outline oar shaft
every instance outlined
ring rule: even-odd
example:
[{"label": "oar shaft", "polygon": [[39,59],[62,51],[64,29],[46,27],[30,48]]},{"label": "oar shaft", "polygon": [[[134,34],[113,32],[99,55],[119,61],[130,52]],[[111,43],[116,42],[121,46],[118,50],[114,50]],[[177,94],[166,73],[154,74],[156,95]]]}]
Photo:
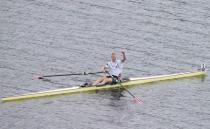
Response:
[{"label": "oar shaft", "polygon": [[[121,84],[121,80],[118,84],[124,89],[126,90],[124,91],[127,91],[136,101],[140,103],[143,102],[143,101],[134,95],[127,89]],[[113,77],[108,71],[107,74],[111,76],[113,79]]]},{"label": "oar shaft", "polygon": [[125,90],[126,91],[134,98],[138,98],[135,96],[128,90],[124,87],[123,87]]},{"label": "oar shaft", "polygon": [[45,77],[51,77],[62,76],[66,76],[79,75],[84,75],[93,74],[104,73],[102,72],[91,72],[87,73],[86,72],[82,73],[78,73],[68,74],[64,74],[50,75],[45,75],[38,78],[41,79]]},{"label": "oar shaft", "polygon": [[83,73],[80,73],[76,74],[65,74],[53,75],[45,75],[41,77],[52,77],[61,76],[65,76],[78,75],[85,75]]},{"label": "oar shaft", "polygon": [[134,98],[135,102],[142,103],[143,103],[143,101],[130,92],[130,91],[121,84],[121,82],[119,82],[120,86],[126,91],[128,92],[126,93],[128,93]]}]

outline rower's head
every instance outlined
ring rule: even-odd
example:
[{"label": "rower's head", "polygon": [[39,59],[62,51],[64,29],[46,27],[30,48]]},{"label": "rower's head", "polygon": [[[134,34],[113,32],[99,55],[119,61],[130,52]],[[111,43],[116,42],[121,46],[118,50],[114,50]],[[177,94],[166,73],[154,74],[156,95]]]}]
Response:
[{"label": "rower's head", "polygon": [[111,54],[111,58],[114,63],[116,60],[116,54],[114,52]]}]

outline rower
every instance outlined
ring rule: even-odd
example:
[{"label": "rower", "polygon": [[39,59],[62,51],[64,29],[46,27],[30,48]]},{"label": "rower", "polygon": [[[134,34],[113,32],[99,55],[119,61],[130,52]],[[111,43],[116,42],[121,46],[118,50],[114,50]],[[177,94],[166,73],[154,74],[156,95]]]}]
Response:
[{"label": "rower", "polygon": [[118,83],[121,79],[122,71],[123,67],[123,63],[124,63],[126,59],[125,52],[121,52],[122,54],[122,58],[121,60],[117,59],[116,54],[114,53],[111,54],[111,61],[107,63],[108,64],[102,67],[102,71],[106,73],[108,72],[109,74],[108,76],[104,76],[95,81],[92,85],[95,86],[101,86],[107,84],[114,84]]}]

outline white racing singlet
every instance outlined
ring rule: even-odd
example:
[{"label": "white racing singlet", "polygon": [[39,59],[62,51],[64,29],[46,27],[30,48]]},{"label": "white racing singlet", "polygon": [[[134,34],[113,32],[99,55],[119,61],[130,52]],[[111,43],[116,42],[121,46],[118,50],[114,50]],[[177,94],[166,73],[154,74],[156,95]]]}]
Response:
[{"label": "white racing singlet", "polygon": [[110,74],[118,77],[121,76],[122,71],[123,67],[123,65],[121,61],[122,60],[116,60],[115,62],[111,62],[113,61],[108,62],[106,66],[104,67],[109,68],[109,72]]}]

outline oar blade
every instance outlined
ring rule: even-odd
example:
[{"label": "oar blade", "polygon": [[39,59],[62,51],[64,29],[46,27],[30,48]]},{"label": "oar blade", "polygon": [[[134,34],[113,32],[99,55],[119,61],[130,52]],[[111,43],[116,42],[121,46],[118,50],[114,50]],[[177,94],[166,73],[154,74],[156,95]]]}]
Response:
[{"label": "oar blade", "polygon": [[132,101],[136,104],[143,104],[144,102],[138,98],[136,98]]}]

